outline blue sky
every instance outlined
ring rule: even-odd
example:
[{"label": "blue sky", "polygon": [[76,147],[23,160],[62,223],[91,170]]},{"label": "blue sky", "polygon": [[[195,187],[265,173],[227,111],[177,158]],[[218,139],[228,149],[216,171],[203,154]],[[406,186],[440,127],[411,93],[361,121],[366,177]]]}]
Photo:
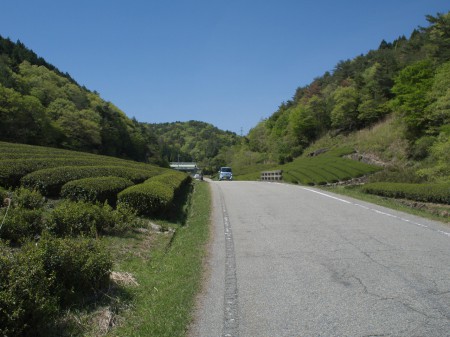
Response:
[{"label": "blue sky", "polygon": [[115,104],[130,117],[135,117],[138,121],[154,123],[195,120],[205,121],[223,129],[245,134],[262,119],[270,116],[282,102],[291,99],[297,87],[307,85],[314,79],[333,69],[339,61],[349,59],[377,48],[383,39],[390,42],[402,35],[409,36],[415,27],[428,25],[424,16],[447,12],[450,8],[448,1],[428,0],[238,0],[219,1],[213,0],[76,0],[3,0],[1,5],[0,35],[20,41],[62,71],[67,72],[80,84],[100,93],[102,98]]}]

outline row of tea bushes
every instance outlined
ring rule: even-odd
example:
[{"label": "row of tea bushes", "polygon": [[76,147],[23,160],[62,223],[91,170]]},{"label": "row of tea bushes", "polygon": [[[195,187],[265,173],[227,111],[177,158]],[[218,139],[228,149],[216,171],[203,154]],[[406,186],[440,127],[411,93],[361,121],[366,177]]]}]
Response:
[{"label": "row of tea bushes", "polygon": [[93,166],[98,165],[98,161],[90,159],[70,158],[54,158],[44,157],[42,158],[31,158],[25,159],[21,158],[17,159],[6,159],[0,160],[0,185],[7,187],[15,187],[20,185],[20,179],[30,173],[44,169],[65,166],[79,165],[88,166]]},{"label": "row of tea bushes", "polygon": [[176,171],[168,171],[168,172],[151,178],[145,181],[144,183],[132,186],[119,193],[118,198],[118,204],[123,205],[132,209],[140,215],[152,215],[159,214],[167,209],[172,203],[177,192],[182,188],[184,184],[189,183],[191,179],[189,175]]},{"label": "row of tea bushes", "polygon": [[43,169],[65,166],[117,166],[135,169],[157,171],[161,173],[165,170],[153,165],[107,156],[103,156],[87,153],[45,147],[12,143],[0,142],[0,186],[7,187],[16,187],[20,185],[20,179],[26,175],[35,171]]},{"label": "row of tea bushes", "polygon": [[61,197],[75,201],[81,200],[95,203],[96,202],[102,203],[107,202],[112,206],[116,205],[118,193],[127,188],[135,184],[130,180],[124,178],[108,176],[110,177],[93,177],[70,181],[63,186],[61,192]]},{"label": "row of tea bushes", "polygon": [[14,187],[19,185],[21,178],[30,173],[44,169],[54,168],[66,166],[114,166],[125,167],[131,169],[147,170],[154,171],[157,173],[162,171],[161,168],[148,164],[129,161],[123,161],[108,157],[100,159],[90,156],[92,157],[56,157],[56,158],[46,156],[42,157],[34,158],[0,159],[0,185],[6,187]]},{"label": "row of tea bushes", "polygon": [[136,184],[141,183],[147,179],[158,174],[160,170],[147,170],[116,166],[64,166],[53,168],[45,169],[33,172],[25,176],[21,180],[21,184],[28,188],[37,190],[45,196],[59,196],[62,187],[68,182],[85,178],[102,177],[108,177],[106,176],[126,178]]},{"label": "row of tea bushes", "polygon": [[426,202],[437,203],[450,204],[450,183],[442,183],[438,184],[436,183],[422,184],[402,183],[380,182],[365,184],[362,189],[365,193],[369,193],[392,198],[403,198],[417,201]]},{"label": "row of tea bushes", "polygon": [[335,183],[340,181],[344,181],[374,173],[382,169],[376,166],[353,160],[341,157],[354,151],[353,149],[345,148],[338,148],[325,152],[317,152],[317,155],[298,158],[292,162],[277,168],[283,169],[283,180],[289,182],[307,185],[324,185],[328,183]]}]

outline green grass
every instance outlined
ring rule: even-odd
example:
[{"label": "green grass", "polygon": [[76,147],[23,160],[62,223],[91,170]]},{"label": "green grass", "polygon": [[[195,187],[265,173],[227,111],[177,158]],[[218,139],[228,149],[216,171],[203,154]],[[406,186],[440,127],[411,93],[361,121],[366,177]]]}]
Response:
[{"label": "green grass", "polygon": [[135,235],[127,238],[117,239],[111,239],[117,257],[116,266],[117,270],[132,273],[140,285],[127,287],[127,292],[132,298],[131,308],[123,313],[120,320],[122,324],[107,335],[112,336],[165,336],[169,337],[184,336],[192,317],[195,296],[199,290],[207,241],[209,236],[209,223],[211,207],[209,185],[204,182],[195,182],[193,195],[190,204],[186,224],[182,226],[164,223],[164,226],[174,227],[176,231],[173,237],[169,234],[159,233]]},{"label": "green grass", "polygon": [[337,186],[335,187],[322,187],[322,189],[339,194],[349,196],[353,198],[376,204],[385,207],[397,210],[429,219],[446,223],[450,223],[450,218],[448,215],[450,212],[450,208],[448,205],[430,204],[423,203],[417,204],[417,203],[405,200],[401,200],[363,193],[361,186],[343,187],[345,186]]}]

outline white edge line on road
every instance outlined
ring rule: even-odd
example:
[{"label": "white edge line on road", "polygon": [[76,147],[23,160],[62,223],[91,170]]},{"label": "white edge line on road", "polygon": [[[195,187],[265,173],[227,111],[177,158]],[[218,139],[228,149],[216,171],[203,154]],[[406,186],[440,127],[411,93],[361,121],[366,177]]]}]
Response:
[{"label": "white edge line on road", "polygon": [[388,213],[378,210],[374,208],[371,208],[361,204],[356,203],[343,199],[330,195],[326,193],[320,192],[316,190],[304,187],[300,187],[303,189],[323,196],[337,200],[344,203],[349,204],[356,206],[378,213],[378,214],[394,218],[414,225],[434,231],[445,236],[450,237],[450,233],[445,231],[434,229],[426,225],[419,223]]}]

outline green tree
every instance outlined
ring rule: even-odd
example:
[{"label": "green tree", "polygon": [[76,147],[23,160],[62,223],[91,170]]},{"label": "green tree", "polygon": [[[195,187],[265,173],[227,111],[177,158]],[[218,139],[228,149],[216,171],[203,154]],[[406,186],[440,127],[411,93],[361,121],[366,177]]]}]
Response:
[{"label": "green tree", "polygon": [[440,13],[434,17],[428,14],[427,19],[431,25],[428,30],[428,34],[430,42],[432,45],[431,50],[432,56],[436,58],[439,62],[450,60],[450,12],[443,14]]},{"label": "green tree", "polygon": [[391,105],[399,113],[406,124],[407,130],[407,138],[411,140],[419,137],[425,130],[427,122],[427,117],[425,111],[431,100],[428,93],[431,89],[433,83],[434,69],[432,62],[429,60],[423,60],[405,68],[401,71],[395,79],[395,83],[391,91],[396,95]]},{"label": "green tree", "polygon": [[67,98],[67,96],[62,88],[69,81],[43,66],[39,66],[31,65],[28,61],[24,61],[19,67],[19,73],[18,82],[21,83],[21,87],[24,93],[37,97],[44,106],[48,106],[53,101],[58,98]]},{"label": "green tree", "polygon": [[248,136],[249,143],[249,147],[252,151],[259,152],[267,152],[269,148],[268,141],[269,143],[268,137],[269,139],[269,131],[266,126],[266,121],[264,120],[260,122],[254,127],[254,128],[249,131]]},{"label": "green tree", "polygon": [[450,61],[440,66],[437,70],[433,82],[429,96],[432,101],[432,103],[426,107],[427,124],[428,128],[428,133],[437,134],[439,131],[440,127],[446,124],[450,124]]},{"label": "green tree", "polygon": [[382,74],[382,69],[380,63],[375,63],[366,69],[362,74],[362,79],[364,84],[360,92],[360,103],[358,107],[358,118],[364,126],[370,125],[380,119],[384,115],[386,114],[386,109],[385,104],[387,100],[384,94],[382,83],[383,79]]},{"label": "green tree", "polygon": [[39,100],[31,96],[23,96],[13,90],[0,85],[0,136],[2,140],[10,141],[33,144],[47,144],[50,132],[49,130],[50,126],[49,121],[46,117],[44,109]]},{"label": "green tree", "polygon": [[358,117],[359,113],[358,109],[359,103],[359,99],[358,92],[354,86],[341,86],[336,89],[333,94],[334,106],[331,112],[331,117],[332,127],[337,129],[341,129],[347,131],[355,130],[358,126]]}]

